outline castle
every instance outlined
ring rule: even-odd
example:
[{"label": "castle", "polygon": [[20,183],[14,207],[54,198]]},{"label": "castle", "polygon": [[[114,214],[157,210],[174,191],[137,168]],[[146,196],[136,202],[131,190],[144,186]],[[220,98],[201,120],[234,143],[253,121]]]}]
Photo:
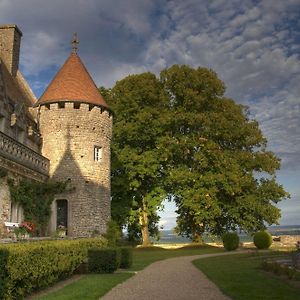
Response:
[{"label": "castle", "polygon": [[[112,134],[112,114],[107,104],[99,92],[96,86],[77,53],[77,41],[76,36],[72,43],[72,52],[38,101],[19,70],[20,45],[22,34],[16,25],[0,25],[0,169],[5,170],[10,178],[19,181],[23,179],[44,182],[50,179],[54,181],[67,181],[76,189],[58,194],[52,204],[52,211],[48,229],[49,234],[53,233],[60,225],[66,227],[68,235],[76,237],[85,236],[91,236],[94,232],[105,233],[107,222],[110,218],[110,146]],[[0,178],[0,234],[7,232],[3,222],[20,222],[24,220],[22,207],[11,202],[9,187],[6,179]]]}]

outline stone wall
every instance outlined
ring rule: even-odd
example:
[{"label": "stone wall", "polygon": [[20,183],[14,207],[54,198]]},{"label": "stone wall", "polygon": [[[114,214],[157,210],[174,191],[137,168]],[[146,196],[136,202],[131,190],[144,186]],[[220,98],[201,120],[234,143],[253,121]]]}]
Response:
[{"label": "stone wall", "polygon": [[49,166],[49,160],[38,153],[18,142],[1,132],[0,133],[0,157],[4,158],[35,171],[44,175],[48,176]]},{"label": "stone wall", "polygon": [[[70,186],[76,187],[74,191],[61,194],[56,196],[56,199],[66,199],[68,202],[68,234],[72,236],[90,236],[95,230],[103,234],[106,230],[106,224],[110,217],[110,147],[112,131],[112,117],[108,111],[104,111],[98,107],[93,107],[88,104],[76,104],[69,102],[70,103],[51,104],[40,107],[40,130],[43,137],[43,141],[42,154],[50,159],[50,175],[54,180],[61,181],[69,180]],[[53,210],[50,228],[52,232],[56,229],[56,204],[54,201],[52,209]],[[102,158],[100,162],[94,160],[94,146],[102,147]]]},{"label": "stone wall", "polygon": [[10,213],[11,205],[9,188],[7,183],[6,178],[0,178],[0,237],[5,237],[7,233],[7,231],[3,223],[10,220]]},{"label": "stone wall", "polygon": [[5,63],[10,73],[14,76],[16,75],[18,68],[19,64],[20,46],[22,33],[21,32],[16,25],[0,25],[0,56]]}]

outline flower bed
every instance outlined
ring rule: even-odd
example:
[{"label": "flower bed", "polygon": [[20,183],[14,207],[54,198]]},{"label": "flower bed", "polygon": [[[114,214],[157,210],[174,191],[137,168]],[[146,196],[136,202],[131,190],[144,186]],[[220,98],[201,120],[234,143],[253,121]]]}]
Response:
[{"label": "flower bed", "polygon": [[68,240],[56,241],[48,241],[2,245],[0,248],[0,299],[21,299],[26,295],[33,291],[46,287],[61,279],[65,278],[71,275],[76,268],[87,258],[88,249],[97,247],[102,249],[106,244],[106,240],[99,238],[89,239]]},{"label": "flower bed", "polygon": [[274,273],[275,275],[279,275],[279,276],[283,275],[289,277],[287,278],[299,281],[300,279],[300,270],[296,269],[291,258],[288,259],[286,258],[282,259],[277,259],[267,260],[263,262],[262,267],[265,271]]}]

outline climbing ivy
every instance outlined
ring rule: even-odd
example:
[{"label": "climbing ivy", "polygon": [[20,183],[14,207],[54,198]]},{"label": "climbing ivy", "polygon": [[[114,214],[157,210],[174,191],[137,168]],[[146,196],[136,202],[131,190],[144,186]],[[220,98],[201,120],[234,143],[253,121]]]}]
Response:
[{"label": "climbing ivy", "polygon": [[5,169],[0,168],[0,178],[6,177],[8,173]]},{"label": "climbing ivy", "polygon": [[51,205],[54,199],[55,194],[58,194],[66,190],[67,182],[37,182],[26,180],[22,180],[17,184],[12,180],[7,180],[10,188],[11,198],[11,202],[20,204],[23,208],[25,220],[31,221],[36,224],[37,228],[36,232],[38,236],[44,235],[47,226],[50,218],[51,212]]}]

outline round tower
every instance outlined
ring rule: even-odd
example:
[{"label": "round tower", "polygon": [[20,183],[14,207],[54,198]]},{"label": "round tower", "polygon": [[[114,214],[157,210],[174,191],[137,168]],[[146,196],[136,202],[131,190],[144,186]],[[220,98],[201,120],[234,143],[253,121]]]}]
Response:
[{"label": "round tower", "polygon": [[39,110],[39,121],[40,131],[43,139],[42,154],[50,160],[50,177],[55,181],[69,181],[69,187],[75,188],[56,196],[55,200],[52,205],[52,214],[49,228],[51,233],[62,226],[67,229],[67,234],[71,236],[89,236],[95,233],[104,233],[111,214],[110,207],[110,148],[112,133],[112,116],[109,108],[81,60],[77,54],[77,44],[75,39],[72,52],[37,103]]}]

